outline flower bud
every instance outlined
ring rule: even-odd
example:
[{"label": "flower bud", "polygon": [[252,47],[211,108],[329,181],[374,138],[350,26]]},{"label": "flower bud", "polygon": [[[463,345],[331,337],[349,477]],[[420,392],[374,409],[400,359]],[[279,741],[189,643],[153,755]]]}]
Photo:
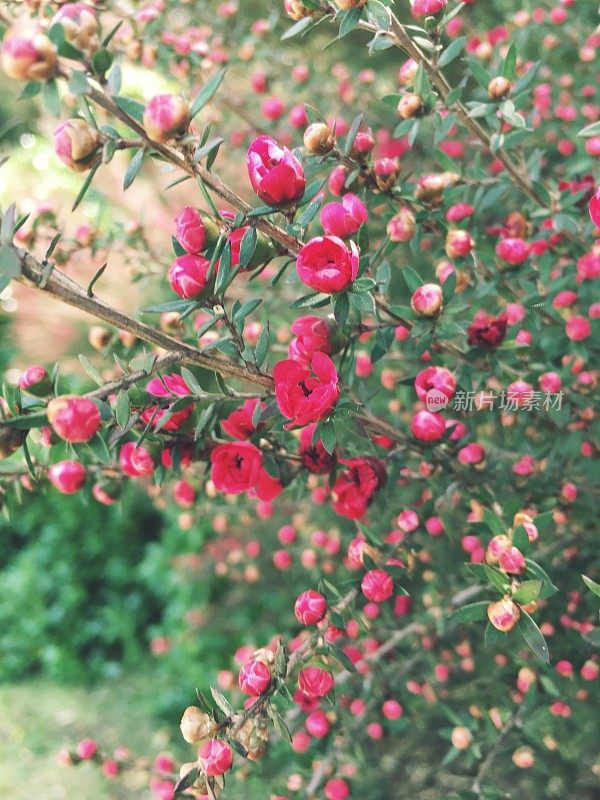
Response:
[{"label": "flower bud", "polygon": [[407,242],[411,240],[416,232],[416,221],[412,211],[407,207],[403,207],[389,220],[386,231],[391,242]]},{"label": "flower bud", "polygon": [[82,119],[74,118],[58,124],[54,131],[54,150],[59,159],[71,169],[77,172],[85,172],[98,162],[100,155],[99,149],[101,144],[101,138],[99,132]]},{"label": "flower bud", "polygon": [[380,569],[373,569],[366,572],[361,582],[361,590],[363,594],[367,599],[377,603],[385,602],[393,593],[393,581],[389,573]]},{"label": "flower bud", "polygon": [[[15,452],[24,442],[28,431],[0,425],[0,460],[7,458]],[[0,397],[0,422],[11,417],[11,413],[4,398]],[[2,495],[0,492],[0,509],[2,506]]]},{"label": "flower bud", "polygon": [[438,441],[444,436],[446,429],[445,421],[440,414],[424,410],[419,412],[413,416],[410,427],[412,435],[418,440],[428,443]]},{"label": "flower bud", "polygon": [[196,706],[189,706],[185,710],[181,720],[180,727],[182,735],[185,741],[189,743],[194,743],[211,736],[217,731],[217,724],[213,718]]},{"label": "flower bud", "polygon": [[414,312],[425,317],[435,317],[439,315],[443,308],[443,299],[442,290],[440,286],[436,284],[427,283],[420,286],[413,294],[411,298],[411,307]]},{"label": "flower bud", "polygon": [[422,97],[420,95],[413,93],[409,93],[402,96],[398,104],[397,110],[400,117],[404,120],[412,119],[420,115],[424,109],[424,105]]},{"label": "flower bud", "polygon": [[310,699],[316,699],[326,696],[333,688],[334,684],[334,680],[331,674],[325,670],[315,667],[307,667],[300,672],[298,678],[298,687],[302,695]]},{"label": "flower bud", "polygon": [[335,4],[340,10],[345,11],[356,8],[362,8],[366,4],[367,0],[335,0]]},{"label": "flower bud", "polygon": [[222,775],[230,769],[233,763],[233,754],[231,748],[225,741],[218,739],[212,739],[199,749],[198,756],[203,770],[207,777]]},{"label": "flower bud", "polygon": [[48,478],[55,488],[63,494],[71,494],[77,492],[83,487],[86,477],[85,467],[79,462],[68,460],[63,460],[51,466],[48,470]]},{"label": "flower bud", "polygon": [[192,207],[185,207],[176,218],[176,237],[181,246],[185,249],[187,253],[196,255],[204,249],[206,237],[206,232],[203,219],[198,210]]},{"label": "flower bud", "polygon": [[473,240],[471,236],[467,231],[461,230],[451,230],[447,233],[445,245],[445,251],[449,258],[465,257],[470,253],[473,246]]},{"label": "flower bud", "polygon": [[457,726],[452,730],[451,737],[451,742],[454,747],[459,750],[464,750],[469,748],[473,740],[472,732],[467,728],[463,726]]},{"label": "flower bud", "polygon": [[505,97],[509,93],[511,88],[510,82],[506,77],[498,76],[493,78],[489,83],[487,89],[489,97],[494,100],[499,100]]},{"label": "flower bud", "polygon": [[324,596],[318,592],[313,590],[308,590],[299,595],[294,606],[294,612],[298,622],[304,625],[311,625],[319,623],[325,616],[327,609],[327,602]]},{"label": "flower bud", "polygon": [[52,389],[52,382],[48,373],[43,367],[36,365],[28,368],[21,373],[18,380],[18,385],[20,389],[36,397],[44,397],[50,393]]},{"label": "flower bud", "polygon": [[309,152],[314,155],[325,155],[331,151],[335,146],[336,142],[335,136],[327,124],[318,122],[312,124],[307,127],[303,137],[304,145]]},{"label": "flower bud", "polygon": [[517,623],[520,617],[520,610],[517,604],[509,597],[505,597],[488,605],[487,612],[488,618],[491,624],[498,630],[503,632],[507,632],[513,629]]},{"label": "flower bud", "polygon": [[19,24],[8,29],[5,34],[0,49],[0,64],[5,74],[14,79],[23,81],[38,80],[47,80],[55,76],[57,65],[57,52],[53,43],[38,27],[31,23]]},{"label": "flower bud", "polygon": [[64,31],[66,41],[89,57],[99,48],[100,42],[98,34],[98,20],[95,10],[84,2],[67,3],[62,6],[52,20],[52,25],[60,24]]},{"label": "flower bud", "polygon": [[161,94],[153,97],[146,106],[143,117],[143,124],[145,132],[151,140],[160,143],[165,143],[170,139],[185,134],[189,126],[190,118],[188,105],[182,97],[169,94]]},{"label": "flower bud", "polygon": [[263,694],[268,688],[271,682],[271,674],[269,668],[264,662],[257,659],[252,659],[245,663],[240,670],[238,681],[240,688],[242,692],[251,696],[257,697]]},{"label": "flower bud", "polygon": [[210,261],[202,256],[188,254],[183,256],[179,256],[173,263],[169,270],[168,276],[171,288],[179,297],[187,299],[195,297],[202,293],[206,285],[208,272],[210,265]]},{"label": "flower bud", "polygon": [[272,206],[283,206],[292,205],[300,200],[305,190],[305,179],[303,167],[300,162],[291,152],[288,148],[279,146],[273,138],[265,135],[256,138],[251,144],[247,153],[247,170],[253,190],[262,201]]},{"label": "flower bud", "polygon": [[73,395],[65,395],[53,399],[48,404],[46,411],[49,422],[56,434],[64,440],[72,443],[85,442],[94,437],[100,428],[101,416],[98,407],[93,401],[86,398]]}]

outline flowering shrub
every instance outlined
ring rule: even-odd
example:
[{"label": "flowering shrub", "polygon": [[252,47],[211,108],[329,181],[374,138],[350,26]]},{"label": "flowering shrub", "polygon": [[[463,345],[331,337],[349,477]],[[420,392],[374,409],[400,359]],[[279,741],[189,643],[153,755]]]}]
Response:
[{"label": "flowering shrub", "polygon": [[[598,377],[594,335],[600,310],[594,290],[600,273],[599,191],[594,173],[600,138],[593,10],[577,0],[531,10],[496,2],[494,28],[478,4],[436,0],[285,0],[279,9],[225,2],[214,6],[153,0],[126,17],[120,5],[34,3],[2,9],[1,69],[57,118],[53,149],[65,168],[85,175],[72,209],[84,207],[108,163],[122,164],[124,193],[158,163],[171,174],[163,196],[180,185],[160,254],[151,250],[139,220],[128,226],[111,219],[81,243],[60,240],[58,216],[47,227],[10,204],[1,227],[0,287],[16,282],[85,312],[104,324],[90,331],[91,356],[80,354],[81,367],[96,386],[84,394],[67,392],[58,370],[27,363],[18,379],[6,382],[0,410],[1,499],[10,515],[36,491],[90,494],[96,503],[115,504],[125,480],[139,481],[159,506],[171,501],[182,507],[181,528],[189,531],[213,506],[215,534],[235,533],[248,592],[274,592],[272,571],[286,572],[284,613],[269,620],[270,638],[248,641],[234,656],[240,673],[223,672],[211,692],[183,711],[181,729],[192,758],[151,785],[156,796],[226,797],[263,756],[275,731],[298,758],[281,760],[272,797],[418,797],[499,798],[514,784],[505,750],[516,768],[532,772],[520,785],[550,798],[566,792],[562,771],[577,764],[580,797],[594,797],[593,710],[598,674],[598,558],[593,546],[597,420],[593,394]],[[133,259],[137,255],[136,277],[161,301],[144,308],[144,322],[101,300],[103,275],[115,253]],[[83,245],[107,256],[84,287],[67,275],[71,256]],[[128,74],[141,67],[169,82],[142,102],[129,89]],[[190,632],[167,631],[152,642],[156,656],[185,648]],[[395,745],[412,732],[421,746],[422,763],[406,753],[397,762]],[[99,760],[111,774],[93,739],[69,759]],[[260,554],[270,565],[271,581],[261,586]],[[216,545],[215,564],[226,574],[230,563]]]}]

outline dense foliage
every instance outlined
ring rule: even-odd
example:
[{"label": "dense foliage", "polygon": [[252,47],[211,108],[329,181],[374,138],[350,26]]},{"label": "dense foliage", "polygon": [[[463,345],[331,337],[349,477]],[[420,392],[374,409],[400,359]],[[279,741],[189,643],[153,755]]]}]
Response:
[{"label": "dense foliage", "polygon": [[[75,235],[64,235],[70,204],[34,208],[18,195],[5,212],[1,228],[0,287],[23,297],[54,298],[95,318],[76,368],[22,363],[6,374],[0,420],[1,496],[15,552],[6,571],[12,602],[5,600],[7,674],[40,666],[68,677],[83,657],[93,666],[136,657],[142,629],[166,673],[161,706],[178,712],[190,755],[180,769],[171,758],[159,759],[150,787],[156,796],[234,797],[269,790],[272,798],[498,798],[522,795],[595,797],[600,769],[594,744],[598,693],[597,418],[600,192],[595,174],[600,153],[596,9],[578,0],[543,6],[439,0],[286,0],[281,5],[153,1],[124,12],[119,4],[52,3],[6,4],[0,64],[26,101],[40,101],[56,157],[82,180],[74,194]],[[64,761],[96,761],[111,778],[129,767],[129,757],[104,754],[91,732]],[[68,526],[37,526],[58,502],[72,503]],[[74,264],[83,251],[89,254],[88,274],[74,278]],[[140,190],[133,217],[118,204]],[[29,638],[18,615],[42,625]],[[102,179],[119,171],[123,192]],[[163,534],[151,504],[169,520]],[[117,277],[110,301],[98,299]],[[253,788],[260,773],[270,790]]]}]

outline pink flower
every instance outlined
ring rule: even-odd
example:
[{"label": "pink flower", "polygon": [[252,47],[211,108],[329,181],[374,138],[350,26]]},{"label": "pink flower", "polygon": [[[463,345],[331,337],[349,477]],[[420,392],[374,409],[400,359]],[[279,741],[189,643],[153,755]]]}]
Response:
[{"label": "pink flower", "polygon": [[33,23],[26,23],[19,21],[5,32],[0,48],[0,64],[6,75],[15,80],[23,81],[27,80],[46,81],[56,73],[57,59],[57,52],[55,47],[48,37],[44,35],[41,28]]},{"label": "pink flower", "polygon": [[330,338],[330,326],[327,321],[315,316],[308,315],[296,319],[291,326],[291,331],[295,336],[290,343],[288,350],[289,357],[307,368],[310,364],[315,353],[320,352],[330,355],[332,348]]},{"label": "pink flower", "polygon": [[444,367],[432,366],[419,372],[415,379],[415,390],[420,401],[425,402],[430,391],[434,389],[447,397],[448,401],[452,400],[456,391],[456,380],[451,372]]},{"label": "pink flower", "polygon": [[312,358],[310,371],[291,359],[278,362],[274,367],[275,392],[278,405],[283,416],[292,421],[285,426],[286,429],[303,426],[313,422],[317,422],[329,416],[335,407],[339,397],[338,378],[335,366],[328,355],[317,351]]},{"label": "pink flower", "polygon": [[349,242],[348,247],[338,236],[324,236],[314,238],[302,247],[297,257],[296,265],[298,274],[304,283],[317,292],[332,293],[340,292],[348,288],[357,277],[359,265],[359,249],[353,242]]},{"label": "pink flower", "polygon": [[443,296],[441,287],[437,284],[427,283],[418,287],[412,295],[411,300],[411,307],[414,312],[422,316],[429,317],[433,317],[437,316],[441,313],[443,306]]},{"label": "pink flower", "polygon": [[54,129],[54,149],[56,154],[64,164],[76,172],[83,172],[88,170],[93,164],[99,160],[99,150],[101,142],[100,136],[97,131],[93,128],[83,119],[75,118],[61,123]]},{"label": "pink flower", "polygon": [[572,341],[578,342],[586,340],[591,335],[591,323],[584,317],[577,315],[571,318],[566,322],[565,329],[567,337]]},{"label": "pink flower", "polygon": [[364,574],[361,584],[361,591],[367,599],[377,603],[383,602],[391,597],[393,590],[393,581],[390,575],[386,571],[379,569],[372,569]]},{"label": "pink flower", "polygon": [[325,234],[342,238],[346,238],[357,232],[360,225],[368,220],[368,212],[361,200],[355,195],[349,192],[343,196],[341,202],[332,202],[327,204],[321,209],[320,216],[321,224]]},{"label": "pink flower", "polygon": [[280,147],[275,140],[268,136],[264,135],[256,138],[249,147],[247,155],[247,165],[249,177],[254,191],[262,201],[274,207],[290,205],[298,201],[304,193],[305,187],[304,171],[300,162],[286,147]]},{"label": "pink flower", "polygon": [[259,477],[263,463],[263,457],[261,451],[256,446],[249,442],[235,442],[217,446],[211,453],[211,479],[218,490],[230,494],[237,494],[246,491],[255,485]]},{"label": "pink flower", "polygon": [[429,443],[438,441],[444,436],[446,428],[445,421],[440,414],[424,410],[419,412],[413,416],[410,427],[412,435],[418,440]]}]

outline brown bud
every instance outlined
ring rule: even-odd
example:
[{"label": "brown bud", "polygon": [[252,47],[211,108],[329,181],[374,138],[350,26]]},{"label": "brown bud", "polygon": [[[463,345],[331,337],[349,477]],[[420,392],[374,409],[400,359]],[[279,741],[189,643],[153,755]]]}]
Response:
[{"label": "brown bud", "polygon": [[303,4],[302,0],[285,0],[284,5],[286,14],[292,19],[296,21],[306,17],[315,16],[316,13]]},{"label": "brown bud", "polygon": [[91,327],[88,333],[88,341],[93,348],[97,350],[101,350],[108,345],[112,337],[110,331],[102,326],[95,325]]},{"label": "brown bud", "polygon": [[402,95],[397,108],[399,116],[404,120],[411,119],[420,115],[424,108],[424,104],[420,95],[412,93]]},{"label": "brown bud", "polygon": [[268,746],[269,734],[267,721],[265,716],[261,714],[254,718],[248,718],[237,732],[235,737],[246,750],[248,754],[248,759],[255,761],[260,760],[265,754]]},{"label": "brown bud", "polygon": [[0,49],[0,64],[5,74],[16,80],[48,80],[55,75],[57,67],[57,52],[55,46],[39,27],[32,23],[28,22],[14,25],[7,30],[2,41]]},{"label": "brown bud", "polygon": [[218,726],[212,718],[198,707],[194,706],[189,706],[184,712],[181,720],[180,727],[183,737],[188,743],[192,743],[200,741],[213,735],[216,731]]},{"label": "brown bud", "polygon": [[327,124],[323,123],[312,123],[306,130],[303,137],[304,145],[309,152],[314,155],[324,155],[330,152],[335,146],[336,140],[333,133]]},{"label": "brown bud", "polygon": [[505,97],[509,93],[511,88],[509,80],[502,76],[496,76],[489,82],[487,90],[490,98],[494,100],[499,100]]}]

